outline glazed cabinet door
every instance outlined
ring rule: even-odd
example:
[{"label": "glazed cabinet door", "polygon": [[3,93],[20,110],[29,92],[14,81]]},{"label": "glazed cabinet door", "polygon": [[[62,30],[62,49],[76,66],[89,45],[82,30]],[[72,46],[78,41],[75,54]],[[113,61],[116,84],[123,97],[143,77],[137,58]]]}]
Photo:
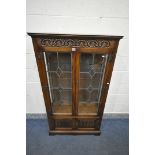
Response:
[{"label": "glazed cabinet door", "polygon": [[49,89],[52,106],[52,114],[67,114],[71,115],[72,113],[72,95],[73,97],[72,90],[72,56],[71,52],[60,52],[56,51],[58,52],[45,52],[45,57],[46,69],[48,80]]},{"label": "glazed cabinet door", "polygon": [[76,71],[78,72],[76,81],[78,81],[76,86],[78,90],[77,91],[76,96],[77,94],[77,99],[78,105],[77,107],[78,115],[98,115],[99,107],[99,105],[101,97],[104,93],[102,91],[103,86],[104,88],[103,80],[105,76],[105,71],[107,63],[108,58],[108,54],[101,51],[100,52],[96,51],[93,51],[89,50],[86,52],[82,50],[78,50],[78,54],[77,52],[78,57],[77,59],[79,66]]}]

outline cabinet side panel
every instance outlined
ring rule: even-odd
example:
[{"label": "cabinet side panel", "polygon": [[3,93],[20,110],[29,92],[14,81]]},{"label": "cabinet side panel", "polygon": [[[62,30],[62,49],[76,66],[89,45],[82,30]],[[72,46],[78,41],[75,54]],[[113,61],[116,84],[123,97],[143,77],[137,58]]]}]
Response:
[{"label": "cabinet side panel", "polygon": [[116,46],[113,50],[113,52],[108,55],[108,58],[105,71],[105,75],[103,80],[103,84],[101,92],[101,96],[99,102],[98,116],[100,116],[100,121],[98,127],[99,129],[100,127],[102,118],[105,106],[106,100],[108,93],[108,91],[111,79],[113,69],[116,55],[119,42],[119,40],[116,40]]},{"label": "cabinet side panel", "polygon": [[[47,77],[46,70],[45,62],[43,52],[40,46],[39,45],[39,38],[34,37],[34,38],[32,37],[33,44],[35,55],[36,60],[39,74],[41,84],[42,88],[43,95],[46,109],[48,119],[50,114],[51,116],[52,112],[52,105],[50,97],[50,95],[48,87],[48,81]],[[50,125],[49,118],[48,120],[48,121]]]}]

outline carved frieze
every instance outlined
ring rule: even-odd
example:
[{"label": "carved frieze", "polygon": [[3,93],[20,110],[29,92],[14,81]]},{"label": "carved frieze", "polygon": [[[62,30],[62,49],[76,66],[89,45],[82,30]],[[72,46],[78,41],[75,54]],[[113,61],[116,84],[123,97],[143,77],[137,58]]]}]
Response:
[{"label": "carved frieze", "polygon": [[110,47],[110,41],[106,40],[97,39],[93,40],[87,40],[89,39],[84,40],[76,39],[65,39],[49,38],[41,38],[41,45],[47,47],[74,47],[72,46],[77,47],[85,47],[96,48],[94,47],[98,48],[98,47],[102,48],[106,48]]}]

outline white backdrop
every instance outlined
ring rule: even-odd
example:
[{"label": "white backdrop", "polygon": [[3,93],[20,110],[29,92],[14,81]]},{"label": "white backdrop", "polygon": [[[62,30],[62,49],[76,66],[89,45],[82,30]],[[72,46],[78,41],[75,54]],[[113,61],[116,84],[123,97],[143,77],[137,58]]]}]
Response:
[{"label": "white backdrop", "polygon": [[[129,59],[128,51],[129,53],[128,44],[128,11],[129,7],[128,4],[128,0],[77,0],[27,0],[27,32],[47,33],[84,34],[90,34],[113,35],[123,35],[124,37],[120,42],[116,59],[110,87],[106,104],[105,111],[107,113],[129,113],[129,92],[128,87],[129,75],[128,71]],[[27,63],[26,67],[27,75],[27,80],[26,84],[27,88],[27,105],[27,113],[45,113],[44,101],[43,100],[41,88],[39,81],[39,77],[33,50],[32,42],[30,37],[26,35],[26,59]]]}]

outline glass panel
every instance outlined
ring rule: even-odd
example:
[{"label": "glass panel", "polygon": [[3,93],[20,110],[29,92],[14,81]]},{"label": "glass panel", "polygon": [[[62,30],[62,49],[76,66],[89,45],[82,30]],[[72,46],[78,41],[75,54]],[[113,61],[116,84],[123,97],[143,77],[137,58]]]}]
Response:
[{"label": "glass panel", "polygon": [[56,113],[72,113],[72,88],[71,69],[71,54],[69,53],[61,53],[51,52],[49,53],[45,53],[46,57],[47,70],[48,74],[48,79],[50,87],[50,93],[53,105],[53,112]]},{"label": "glass panel", "polygon": [[107,55],[99,54],[81,53],[80,60],[80,75],[79,94],[79,107],[78,112],[81,113],[97,113],[99,100],[100,96],[102,83],[103,75],[106,63]]}]

